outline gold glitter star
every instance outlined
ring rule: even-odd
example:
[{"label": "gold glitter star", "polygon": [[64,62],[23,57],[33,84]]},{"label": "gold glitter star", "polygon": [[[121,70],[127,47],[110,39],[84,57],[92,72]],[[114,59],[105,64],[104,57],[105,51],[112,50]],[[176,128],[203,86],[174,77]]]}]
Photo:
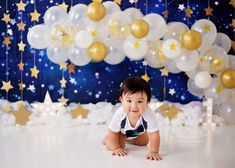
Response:
[{"label": "gold glitter star", "polygon": [[70,63],[68,67],[69,73],[75,73],[75,65],[71,63]]},{"label": "gold glitter star", "polygon": [[63,96],[57,100],[60,102],[65,104],[70,100],[68,99],[67,99]]},{"label": "gold glitter star", "polygon": [[60,65],[60,70],[63,69],[63,70],[67,70],[67,63],[63,63],[61,64]]},{"label": "gold glitter star", "polygon": [[134,48],[137,49],[140,47],[140,43],[138,42],[134,42],[133,45]]},{"label": "gold glitter star", "polygon": [[31,17],[31,21],[39,21],[39,18],[41,14],[37,12],[36,8],[34,11],[35,12],[30,13]]},{"label": "gold glitter star", "polygon": [[67,10],[69,5],[67,5],[64,1],[63,3],[58,5],[58,6],[62,7],[66,12]]},{"label": "gold glitter star", "polygon": [[203,9],[206,11],[206,16],[210,16],[208,15],[212,16],[213,15],[212,12],[214,9],[212,9],[209,5],[208,8]]},{"label": "gold glitter star", "polygon": [[24,24],[21,20],[21,22],[17,24],[19,32],[20,30],[24,31],[25,29],[26,24]]},{"label": "gold glitter star", "polygon": [[66,86],[67,81],[66,81],[64,77],[60,80],[61,86],[63,88],[67,87]]},{"label": "gold glitter star", "polygon": [[192,18],[191,17],[191,15],[192,11],[189,6],[185,9],[185,13],[186,17]]},{"label": "gold glitter star", "polygon": [[165,68],[159,70],[161,71],[161,76],[168,76],[168,72],[169,73],[167,69]]},{"label": "gold glitter star", "polygon": [[20,2],[16,4],[18,8],[18,11],[23,10],[21,11],[25,11],[25,6],[28,4],[23,3],[22,0]]},{"label": "gold glitter star", "polygon": [[12,113],[16,119],[16,124],[18,124],[25,125],[29,119],[29,116],[33,113],[31,112],[26,110],[25,108],[25,104],[22,102],[21,101],[18,105],[19,109],[16,111],[12,112]]},{"label": "gold glitter star", "polygon": [[235,0],[230,0],[229,4],[232,5],[235,9]]},{"label": "gold glitter star", "polygon": [[219,85],[216,89],[216,93],[219,94],[224,91],[223,90],[223,89],[221,85]]},{"label": "gold glitter star", "polygon": [[115,3],[119,5],[121,5],[122,1],[123,0],[114,0]]},{"label": "gold glitter star", "polygon": [[206,32],[209,32],[211,30],[210,25],[206,24],[205,24],[203,28]]},{"label": "gold glitter star", "polygon": [[34,68],[30,68],[31,73],[31,77],[39,78],[38,77],[39,69],[38,71],[36,66],[32,67]]},{"label": "gold glitter star", "polygon": [[71,110],[71,114],[73,119],[77,118],[80,114],[81,115],[83,119],[84,118],[88,118],[87,117],[89,110],[82,108],[80,104],[77,104],[77,106],[75,110]]},{"label": "gold glitter star", "polygon": [[4,15],[2,19],[1,20],[5,22],[7,25],[10,21],[10,14],[8,14],[4,13]]},{"label": "gold glitter star", "polygon": [[151,79],[149,78],[147,73],[146,73],[140,77],[143,79],[147,82]]},{"label": "gold glitter star", "polygon": [[176,46],[175,43],[172,42],[169,47],[170,47],[170,50],[176,50]]},{"label": "gold glitter star", "polygon": [[3,85],[1,88],[1,90],[6,90],[4,91],[9,92],[9,90],[13,89],[13,86],[11,85],[11,81],[5,82],[6,81],[2,81],[2,85]]},{"label": "gold glitter star", "polygon": [[162,113],[171,121],[176,118],[179,113],[183,111],[182,110],[178,108],[174,105],[168,106],[168,105],[164,103],[159,107]]},{"label": "gold glitter star", "polygon": [[22,82],[21,82],[17,85],[19,86],[19,90],[22,91],[23,91],[24,87],[25,89],[25,84]]},{"label": "gold glitter star", "polygon": [[7,48],[11,43],[10,38],[11,37],[8,36],[4,37],[3,45],[4,44]]},{"label": "gold glitter star", "polygon": [[24,49],[26,45],[21,41],[22,42],[18,43],[19,51],[24,51]]},{"label": "gold glitter star", "polygon": [[25,65],[21,60],[20,63],[18,65],[19,71],[23,71],[24,69],[24,65]]}]

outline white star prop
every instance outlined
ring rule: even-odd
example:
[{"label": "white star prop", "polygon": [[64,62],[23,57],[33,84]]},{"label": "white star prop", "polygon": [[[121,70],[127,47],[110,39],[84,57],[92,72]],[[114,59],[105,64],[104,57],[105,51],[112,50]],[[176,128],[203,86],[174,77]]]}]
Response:
[{"label": "white star prop", "polygon": [[185,9],[184,4],[179,4],[178,9],[180,9],[182,11]]},{"label": "white star prop", "polygon": [[175,93],[176,93],[174,88],[169,90],[169,94],[173,96]]}]

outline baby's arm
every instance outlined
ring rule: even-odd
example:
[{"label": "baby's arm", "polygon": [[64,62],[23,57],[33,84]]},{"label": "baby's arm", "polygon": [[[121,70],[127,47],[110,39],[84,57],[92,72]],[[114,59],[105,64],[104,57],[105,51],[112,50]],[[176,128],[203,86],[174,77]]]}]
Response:
[{"label": "baby's arm", "polygon": [[159,131],[155,131],[157,132],[149,133],[150,147],[149,153],[147,154],[146,158],[152,160],[159,160],[163,159],[159,156],[159,154],[160,138]]}]

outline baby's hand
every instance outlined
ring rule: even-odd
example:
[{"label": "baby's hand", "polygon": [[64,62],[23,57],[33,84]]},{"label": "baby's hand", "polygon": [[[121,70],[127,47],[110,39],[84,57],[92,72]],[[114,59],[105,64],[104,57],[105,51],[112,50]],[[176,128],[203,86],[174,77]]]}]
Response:
[{"label": "baby's hand", "polygon": [[146,155],[146,159],[153,160],[162,160],[162,158],[155,152],[150,152]]},{"label": "baby's hand", "polygon": [[112,155],[122,156],[126,156],[127,154],[126,150],[124,150],[124,149],[120,147],[112,151]]}]

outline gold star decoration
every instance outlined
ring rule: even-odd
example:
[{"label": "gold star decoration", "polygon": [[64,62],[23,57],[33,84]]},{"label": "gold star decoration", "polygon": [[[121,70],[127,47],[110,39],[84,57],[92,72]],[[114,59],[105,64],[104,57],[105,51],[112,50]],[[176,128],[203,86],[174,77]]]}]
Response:
[{"label": "gold star decoration", "polygon": [[2,111],[6,113],[9,113],[11,110],[11,108],[9,104],[4,104],[3,107]]},{"label": "gold star decoration", "polygon": [[26,85],[22,82],[21,82],[17,85],[19,86],[19,90],[22,91],[24,90],[25,86]]},{"label": "gold star decoration", "polygon": [[123,0],[114,0],[115,3],[119,5],[121,5],[122,1]]},{"label": "gold star decoration", "polygon": [[147,82],[151,79],[149,78],[147,73],[146,73],[140,77],[143,79]]},{"label": "gold star decoration", "polygon": [[27,124],[28,119],[29,121],[29,116],[33,113],[29,111],[28,112],[25,108],[25,106],[24,102],[19,102],[18,105],[19,109],[16,111],[12,112],[12,113],[16,119],[16,124],[24,125]]},{"label": "gold star decoration", "polygon": [[22,61],[22,59],[18,65],[19,71],[23,71],[24,69],[24,65],[25,65]]},{"label": "gold star decoration", "polygon": [[66,81],[64,77],[60,80],[61,86],[63,88],[67,87],[66,86],[67,81]]},{"label": "gold star decoration", "polygon": [[25,11],[25,8],[26,4],[22,2],[22,0],[20,2],[16,4],[18,8],[18,11],[23,10],[21,11]]},{"label": "gold star decoration", "polygon": [[7,48],[11,43],[10,38],[11,37],[8,36],[4,37],[3,45],[4,44]]},{"label": "gold star decoration", "polygon": [[204,31],[209,32],[211,30],[210,25],[206,24],[205,23],[204,28],[203,26]]},{"label": "gold star decoration", "polygon": [[9,90],[13,89],[13,86],[11,85],[11,81],[5,82],[6,81],[2,81],[2,85],[3,85],[1,88],[1,90],[6,90],[4,91],[9,92]]},{"label": "gold star decoration", "polygon": [[170,11],[166,10],[162,12],[164,13],[163,14],[164,18],[166,18],[166,20],[169,16],[169,12]]},{"label": "gold star decoration", "polygon": [[168,76],[168,72],[169,73],[167,69],[165,68],[159,70],[161,71],[161,76]]},{"label": "gold star decoration", "polygon": [[19,51],[24,51],[24,49],[26,45],[21,41],[22,42],[18,43]]},{"label": "gold star decoration", "polygon": [[207,11],[206,12],[206,16],[212,16],[213,15],[212,12],[214,9],[209,6],[203,10]]},{"label": "gold star decoration", "polygon": [[75,65],[71,63],[70,63],[68,67],[69,73],[75,73]]},{"label": "gold star decoration", "polygon": [[232,5],[235,9],[235,0],[230,0],[229,4]]},{"label": "gold star decoration", "polygon": [[231,40],[231,46],[233,50],[234,52],[235,50],[235,41]]},{"label": "gold star decoration", "polygon": [[185,13],[186,17],[192,18],[191,17],[191,15],[192,11],[189,6],[185,9]]},{"label": "gold star decoration", "polygon": [[5,22],[7,25],[9,23],[11,19],[10,18],[10,14],[8,14],[4,13],[4,15],[2,19],[1,20]]},{"label": "gold star decoration", "polygon": [[33,68],[30,68],[31,73],[31,77],[39,78],[38,77],[38,75],[39,71],[35,65]]},{"label": "gold star decoration", "polygon": [[77,118],[78,116],[82,116],[82,118],[87,118],[87,117],[89,110],[82,108],[80,104],[78,102],[76,109],[72,110],[71,111],[71,115],[73,119]]},{"label": "gold star decoration", "polygon": [[61,70],[64,69],[62,70],[67,70],[67,63],[58,64],[60,65],[60,70]]},{"label": "gold star decoration", "polygon": [[37,12],[36,8],[34,11],[35,12],[30,13],[31,17],[31,21],[39,21],[39,18],[41,14]]},{"label": "gold star decoration", "polygon": [[62,97],[57,100],[60,102],[66,104],[69,100],[70,99],[66,99],[64,96],[60,96]]},{"label": "gold star decoration", "polygon": [[63,3],[58,5],[58,6],[62,7],[67,13],[68,6],[70,5],[68,5],[64,2]]},{"label": "gold star decoration", "polygon": [[159,107],[161,112],[171,121],[176,118],[179,113],[183,111],[182,110],[178,108],[174,105],[173,104],[170,106],[169,106],[165,103],[164,103]]},{"label": "gold star decoration", "polygon": [[223,89],[221,85],[220,84],[217,88],[216,86],[216,93],[219,94],[223,92]]},{"label": "gold star decoration", "polygon": [[140,47],[140,43],[138,42],[134,42],[133,45],[134,48],[137,49]]},{"label": "gold star decoration", "polygon": [[176,50],[176,46],[175,43],[172,42],[169,47],[170,47],[170,50]]},{"label": "gold star decoration", "polygon": [[24,24],[21,20],[21,22],[17,24],[18,28],[18,31],[22,30],[23,32],[25,29],[26,24]]},{"label": "gold star decoration", "polygon": [[235,29],[235,19],[232,19],[232,24],[231,24],[234,29]]}]

